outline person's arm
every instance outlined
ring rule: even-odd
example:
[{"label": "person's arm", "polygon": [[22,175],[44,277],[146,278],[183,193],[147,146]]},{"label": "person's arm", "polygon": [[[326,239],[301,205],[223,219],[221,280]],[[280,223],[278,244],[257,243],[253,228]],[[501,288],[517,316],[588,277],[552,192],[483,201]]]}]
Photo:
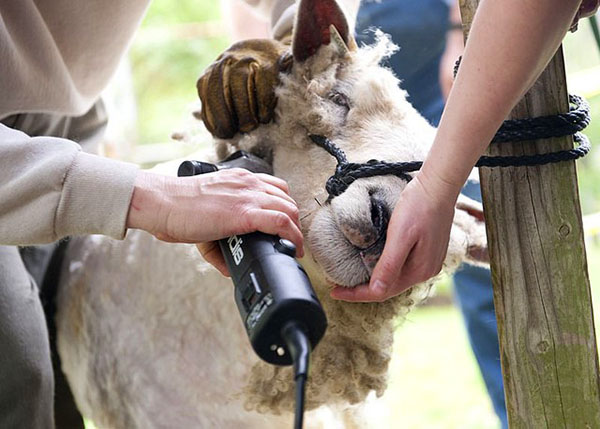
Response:
[{"label": "person's arm", "polygon": [[439,273],[446,253],[456,198],[474,165],[511,109],[530,87],[552,57],[569,28],[582,0],[482,0],[474,19],[459,72],[452,88],[432,147],[421,170],[402,193],[390,221],[385,248],[368,285],[346,290],[338,288],[331,293],[335,298],[355,301],[380,301],[396,295],[413,285],[426,280]]},{"label": "person's arm", "polygon": [[285,180],[266,174],[255,174],[243,169],[229,169],[191,177],[175,177],[158,175],[150,172],[140,171],[135,180],[135,185],[127,219],[127,227],[141,229],[149,232],[164,241],[173,242],[202,243],[198,247],[206,260],[227,276],[227,272],[222,255],[214,241],[235,234],[244,234],[257,231],[280,236],[293,242],[298,250],[299,256],[303,256],[303,239],[300,227],[297,205],[289,195],[289,190]]},{"label": "person's arm", "polygon": [[[32,137],[0,124],[0,244],[25,245],[51,242],[67,236],[98,233],[122,240],[128,227],[142,229],[165,241],[194,243],[207,242],[235,234],[242,234],[258,230],[266,233],[279,235],[292,241],[302,255],[302,237],[299,226],[297,206],[290,196],[285,181],[268,175],[254,174],[240,168],[192,177],[178,177],[164,176],[140,170],[134,165],[82,152],[78,144],[66,139],[47,137]],[[211,262],[223,271],[223,267],[213,258]]]},{"label": "person's arm", "polygon": [[461,66],[449,96],[433,146],[419,174],[438,196],[455,199],[474,165],[503,121],[544,69],[556,51],[569,28],[578,9],[581,0],[506,0],[501,3],[488,0],[483,0],[476,14],[465,49]]},{"label": "person's arm", "polygon": [[0,244],[22,245],[48,243],[69,235],[100,233],[116,238],[122,238],[125,234],[127,211],[138,169],[135,165],[107,159],[83,152],[77,143],[64,139],[51,137],[30,137],[24,133],[0,124]]}]

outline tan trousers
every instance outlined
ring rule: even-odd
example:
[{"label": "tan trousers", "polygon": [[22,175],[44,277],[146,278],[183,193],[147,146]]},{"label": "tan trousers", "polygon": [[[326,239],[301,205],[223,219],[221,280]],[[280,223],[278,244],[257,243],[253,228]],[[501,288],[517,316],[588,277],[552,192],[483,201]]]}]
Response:
[{"label": "tan trousers", "polygon": [[[57,393],[56,424],[57,429],[74,429],[83,428],[83,422],[72,402],[64,377],[58,368],[53,369],[47,325],[40,300],[38,287],[43,278],[55,245],[21,248],[0,245],[0,429],[51,429],[55,427],[55,388]],[[47,114],[25,114],[13,115],[0,120],[6,126],[23,131],[30,136],[50,136],[68,138],[81,144],[86,151],[95,153],[106,124],[106,115],[102,103],[98,101],[86,115],[78,117],[69,117]]]}]

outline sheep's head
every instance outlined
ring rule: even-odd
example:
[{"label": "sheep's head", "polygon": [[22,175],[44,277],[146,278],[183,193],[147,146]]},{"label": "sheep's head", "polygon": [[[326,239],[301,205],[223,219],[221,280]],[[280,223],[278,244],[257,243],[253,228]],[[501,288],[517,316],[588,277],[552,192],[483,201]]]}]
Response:
[{"label": "sheep's head", "polygon": [[[366,282],[383,248],[387,221],[407,181],[391,175],[360,179],[351,184],[345,192],[330,199],[325,190],[325,183],[335,170],[336,160],[310,139],[309,134],[325,135],[346,153],[350,162],[364,163],[369,160],[404,161],[422,160],[430,146],[435,129],[411,107],[393,72],[380,66],[380,60],[394,52],[395,46],[382,34],[374,46],[357,48],[342,12],[334,1],[326,2],[301,1],[292,46],[294,61],[291,71],[283,75],[281,85],[277,88],[278,102],[275,122],[239,139],[234,146],[266,155],[272,160],[275,174],[288,181],[293,196],[299,204],[303,229],[311,253],[329,282],[349,287]],[[466,254],[465,235],[453,234],[447,265],[456,266]]]},{"label": "sheep's head", "polygon": [[[327,333],[316,350],[311,363],[313,376],[308,386],[307,408],[336,400],[354,403],[362,401],[371,390],[382,395],[386,385],[387,366],[390,358],[395,317],[405,314],[428,294],[432,281],[419,285],[384,303],[357,304],[335,301],[326,297],[327,285],[337,284],[350,287],[366,282],[383,248],[388,219],[407,181],[392,175],[357,179],[340,195],[332,197],[325,190],[326,181],[335,171],[336,159],[312,141],[310,135],[325,135],[345,152],[350,162],[364,163],[372,159],[392,162],[422,160],[430,147],[435,130],[410,104],[393,73],[380,65],[381,60],[396,48],[383,34],[374,46],[357,48],[343,13],[334,0],[300,0],[292,48],[294,59],[292,69],[281,75],[281,83],[277,89],[278,102],[274,122],[233,140],[220,142],[220,156],[237,149],[243,149],[264,157],[273,163],[274,174],[288,181],[293,196],[300,208],[300,216],[309,251],[303,261],[325,308],[330,323]],[[293,401],[289,369],[274,368],[261,362],[253,368],[247,392],[248,407],[275,412],[292,407]],[[448,269],[458,266],[468,253],[470,232],[475,223],[473,216],[457,210],[446,263]],[[483,230],[479,229],[478,245],[470,247],[479,248],[484,238]],[[473,209],[470,204],[461,202],[462,207]]]}]

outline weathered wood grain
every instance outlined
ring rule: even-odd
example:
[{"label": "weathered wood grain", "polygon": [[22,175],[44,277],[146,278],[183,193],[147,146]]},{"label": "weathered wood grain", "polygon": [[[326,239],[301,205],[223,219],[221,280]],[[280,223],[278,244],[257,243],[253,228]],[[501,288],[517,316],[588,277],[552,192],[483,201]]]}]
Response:
[{"label": "weathered wood grain", "polygon": [[[600,428],[600,383],[597,352],[585,251],[575,162],[564,162],[546,166],[506,168],[481,168],[480,173],[490,255],[509,423],[512,428]],[[511,113],[511,118],[525,118],[567,111],[568,107],[563,55],[561,48],[539,79]],[[572,137],[493,145],[488,148],[488,155],[514,155],[544,153],[572,147]],[[479,0],[460,0],[464,32],[466,37]]]}]

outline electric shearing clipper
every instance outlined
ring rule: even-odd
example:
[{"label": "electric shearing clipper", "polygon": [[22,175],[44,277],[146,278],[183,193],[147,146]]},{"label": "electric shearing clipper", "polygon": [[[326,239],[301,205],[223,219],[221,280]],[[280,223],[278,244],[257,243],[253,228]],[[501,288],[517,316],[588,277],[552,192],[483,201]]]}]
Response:
[{"label": "electric shearing clipper", "polygon": [[[235,300],[251,344],[258,356],[269,363],[279,365],[294,365],[294,375],[296,382],[296,409],[295,428],[302,428],[304,402],[304,387],[308,373],[309,355],[324,335],[327,325],[326,316],[305,272],[295,259],[296,249],[293,243],[279,237],[258,232],[220,239],[219,244],[234,284]],[[214,164],[197,161],[185,161],[179,167],[178,176],[190,176],[212,172],[228,168],[244,168],[255,173],[272,174],[271,166],[262,159],[243,151],[238,151],[220,163]]]}]

